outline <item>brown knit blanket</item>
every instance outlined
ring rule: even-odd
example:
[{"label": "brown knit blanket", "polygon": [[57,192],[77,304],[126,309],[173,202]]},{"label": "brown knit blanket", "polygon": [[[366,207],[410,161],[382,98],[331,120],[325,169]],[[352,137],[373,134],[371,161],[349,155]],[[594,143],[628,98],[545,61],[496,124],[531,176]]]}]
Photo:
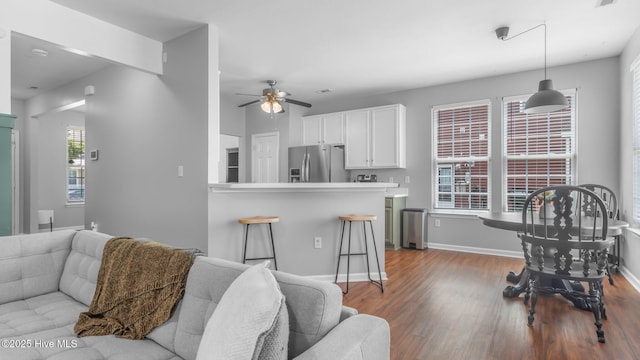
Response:
[{"label": "brown knit blanket", "polygon": [[78,337],[114,334],[118,337],[130,339],[141,339],[153,329],[168,320],[174,306],[183,297],[188,272],[193,262],[192,254],[185,250],[173,249],[160,243],[149,241],[140,241],[129,238],[113,238],[106,243],[98,275],[96,289],[88,311],[81,313],[74,329]]}]

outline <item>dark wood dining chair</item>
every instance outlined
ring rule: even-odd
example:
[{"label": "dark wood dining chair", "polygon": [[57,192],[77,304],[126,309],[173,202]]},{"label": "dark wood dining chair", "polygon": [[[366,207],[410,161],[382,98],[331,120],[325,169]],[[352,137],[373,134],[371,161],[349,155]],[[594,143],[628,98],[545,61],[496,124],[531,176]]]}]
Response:
[{"label": "dark wood dining chair", "polygon": [[[596,193],[583,187],[573,186],[551,186],[532,192],[525,201],[522,213],[523,231],[518,234],[524,254],[526,268],[529,273],[529,280],[525,294],[525,303],[529,303],[528,324],[533,325],[539,294],[558,294],[575,299],[583,299],[594,315],[598,341],[604,344],[605,338],[601,320],[606,319],[606,309],[602,297],[602,281],[606,273],[608,251],[614,242],[613,237],[607,237],[608,216],[591,216],[580,209],[577,205],[587,201],[593,201],[595,212],[600,211],[604,214],[607,210],[603,201]],[[539,217],[535,199],[552,195],[554,217]],[[586,291],[582,284],[589,286]]]},{"label": "dark wood dining chair", "polygon": [[[613,190],[603,185],[595,184],[582,184],[578,186],[589,189],[598,195],[605,205],[607,209],[606,215],[610,219],[619,219],[619,215],[617,198]],[[615,243],[613,252],[609,254],[607,269],[607,274],[610,285],[615,285],[612,275],[617,269],[619,263],[620,249],[619,243],[620,235],[618,235],[613,237],[615,238]],[[588,213],[595,208],[595,203],[592,201],[585,201],[582,205],[582,211]],[[601,216],[601,214],[597,214],[597,216]]]}]

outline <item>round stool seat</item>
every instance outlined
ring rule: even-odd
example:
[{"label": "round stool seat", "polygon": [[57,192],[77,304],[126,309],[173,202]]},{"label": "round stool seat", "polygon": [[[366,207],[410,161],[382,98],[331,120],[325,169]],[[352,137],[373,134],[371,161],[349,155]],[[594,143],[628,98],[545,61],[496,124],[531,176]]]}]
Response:
[{"label": "round stool seat", "polygon": [[280,218],[276,216],[254,216],[256,217],[241,218],[237,221],[241,224],[266,224],[278,222],[280,221]]},{"label": "round stool seat", "polygon": [[353,215],[343,215],[338,218],[342,221],[372,221],[377,219],[377,215],[355,215],[351,214]]}]

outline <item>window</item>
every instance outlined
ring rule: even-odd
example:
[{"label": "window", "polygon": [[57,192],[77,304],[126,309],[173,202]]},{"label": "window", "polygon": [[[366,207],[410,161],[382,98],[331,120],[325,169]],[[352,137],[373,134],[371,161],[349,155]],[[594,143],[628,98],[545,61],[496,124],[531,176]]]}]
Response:
[{"label": "window", "polygon": [[549,113],[537,114],[527,114],[523,112],[527,96],[509,97],[503,99],[503,189],[504,193],[503,206],[504,211],[521,211],[523,204],[529,193],[542,187],[556,185],[575,184],[576,146],[575,136],[576,132],[575,90],[570,91],[563,91],[569,102],[569,108]]},{"label": "window", "polygon": [[72,203],[83,203],[85,199],[85,130],[77,127],[69,127],[67,130],[67,202]]},{"label": "window", "polygon": [[436,178],[433,185],[434,189],[434,197],[433,206],[437,209],[448,209],[487,210],[489,195],[489,177],[488,172],[490,148],[490,134],[489,130],[490,108],[490,100],[434,107],[432,112],[433,126],[433,167]]},{"label": "window", "polygon": [[640,223],[640,57],[638,57],[631,66],[631,70],[633,73],[633,101],[634,132],[633,151],[633,219],[636,224]]}]

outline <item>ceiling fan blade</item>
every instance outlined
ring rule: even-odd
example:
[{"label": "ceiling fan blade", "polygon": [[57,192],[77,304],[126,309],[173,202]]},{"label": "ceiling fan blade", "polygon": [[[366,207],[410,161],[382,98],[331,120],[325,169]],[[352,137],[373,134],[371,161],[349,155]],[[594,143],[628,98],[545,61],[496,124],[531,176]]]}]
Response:
[{"label": "ceiling fan blade", "polygon": [[239,105],[238,107],[242,107],[256,103],[261,101],[259,98],[258,100],[254,100],[244,104]]},{"label": "ceiling fan blade", "polygon": [[311,104],[300,101],[287,98],[285,98],[284,101],[290,103],[297,105],[306,107],[310,108],[312,106]]},{"label": "ceiling fan blade", "polygon": [[239,93],[235,93],[235,95],[253,96],[261,96],[263,95],[253,94]]}]

